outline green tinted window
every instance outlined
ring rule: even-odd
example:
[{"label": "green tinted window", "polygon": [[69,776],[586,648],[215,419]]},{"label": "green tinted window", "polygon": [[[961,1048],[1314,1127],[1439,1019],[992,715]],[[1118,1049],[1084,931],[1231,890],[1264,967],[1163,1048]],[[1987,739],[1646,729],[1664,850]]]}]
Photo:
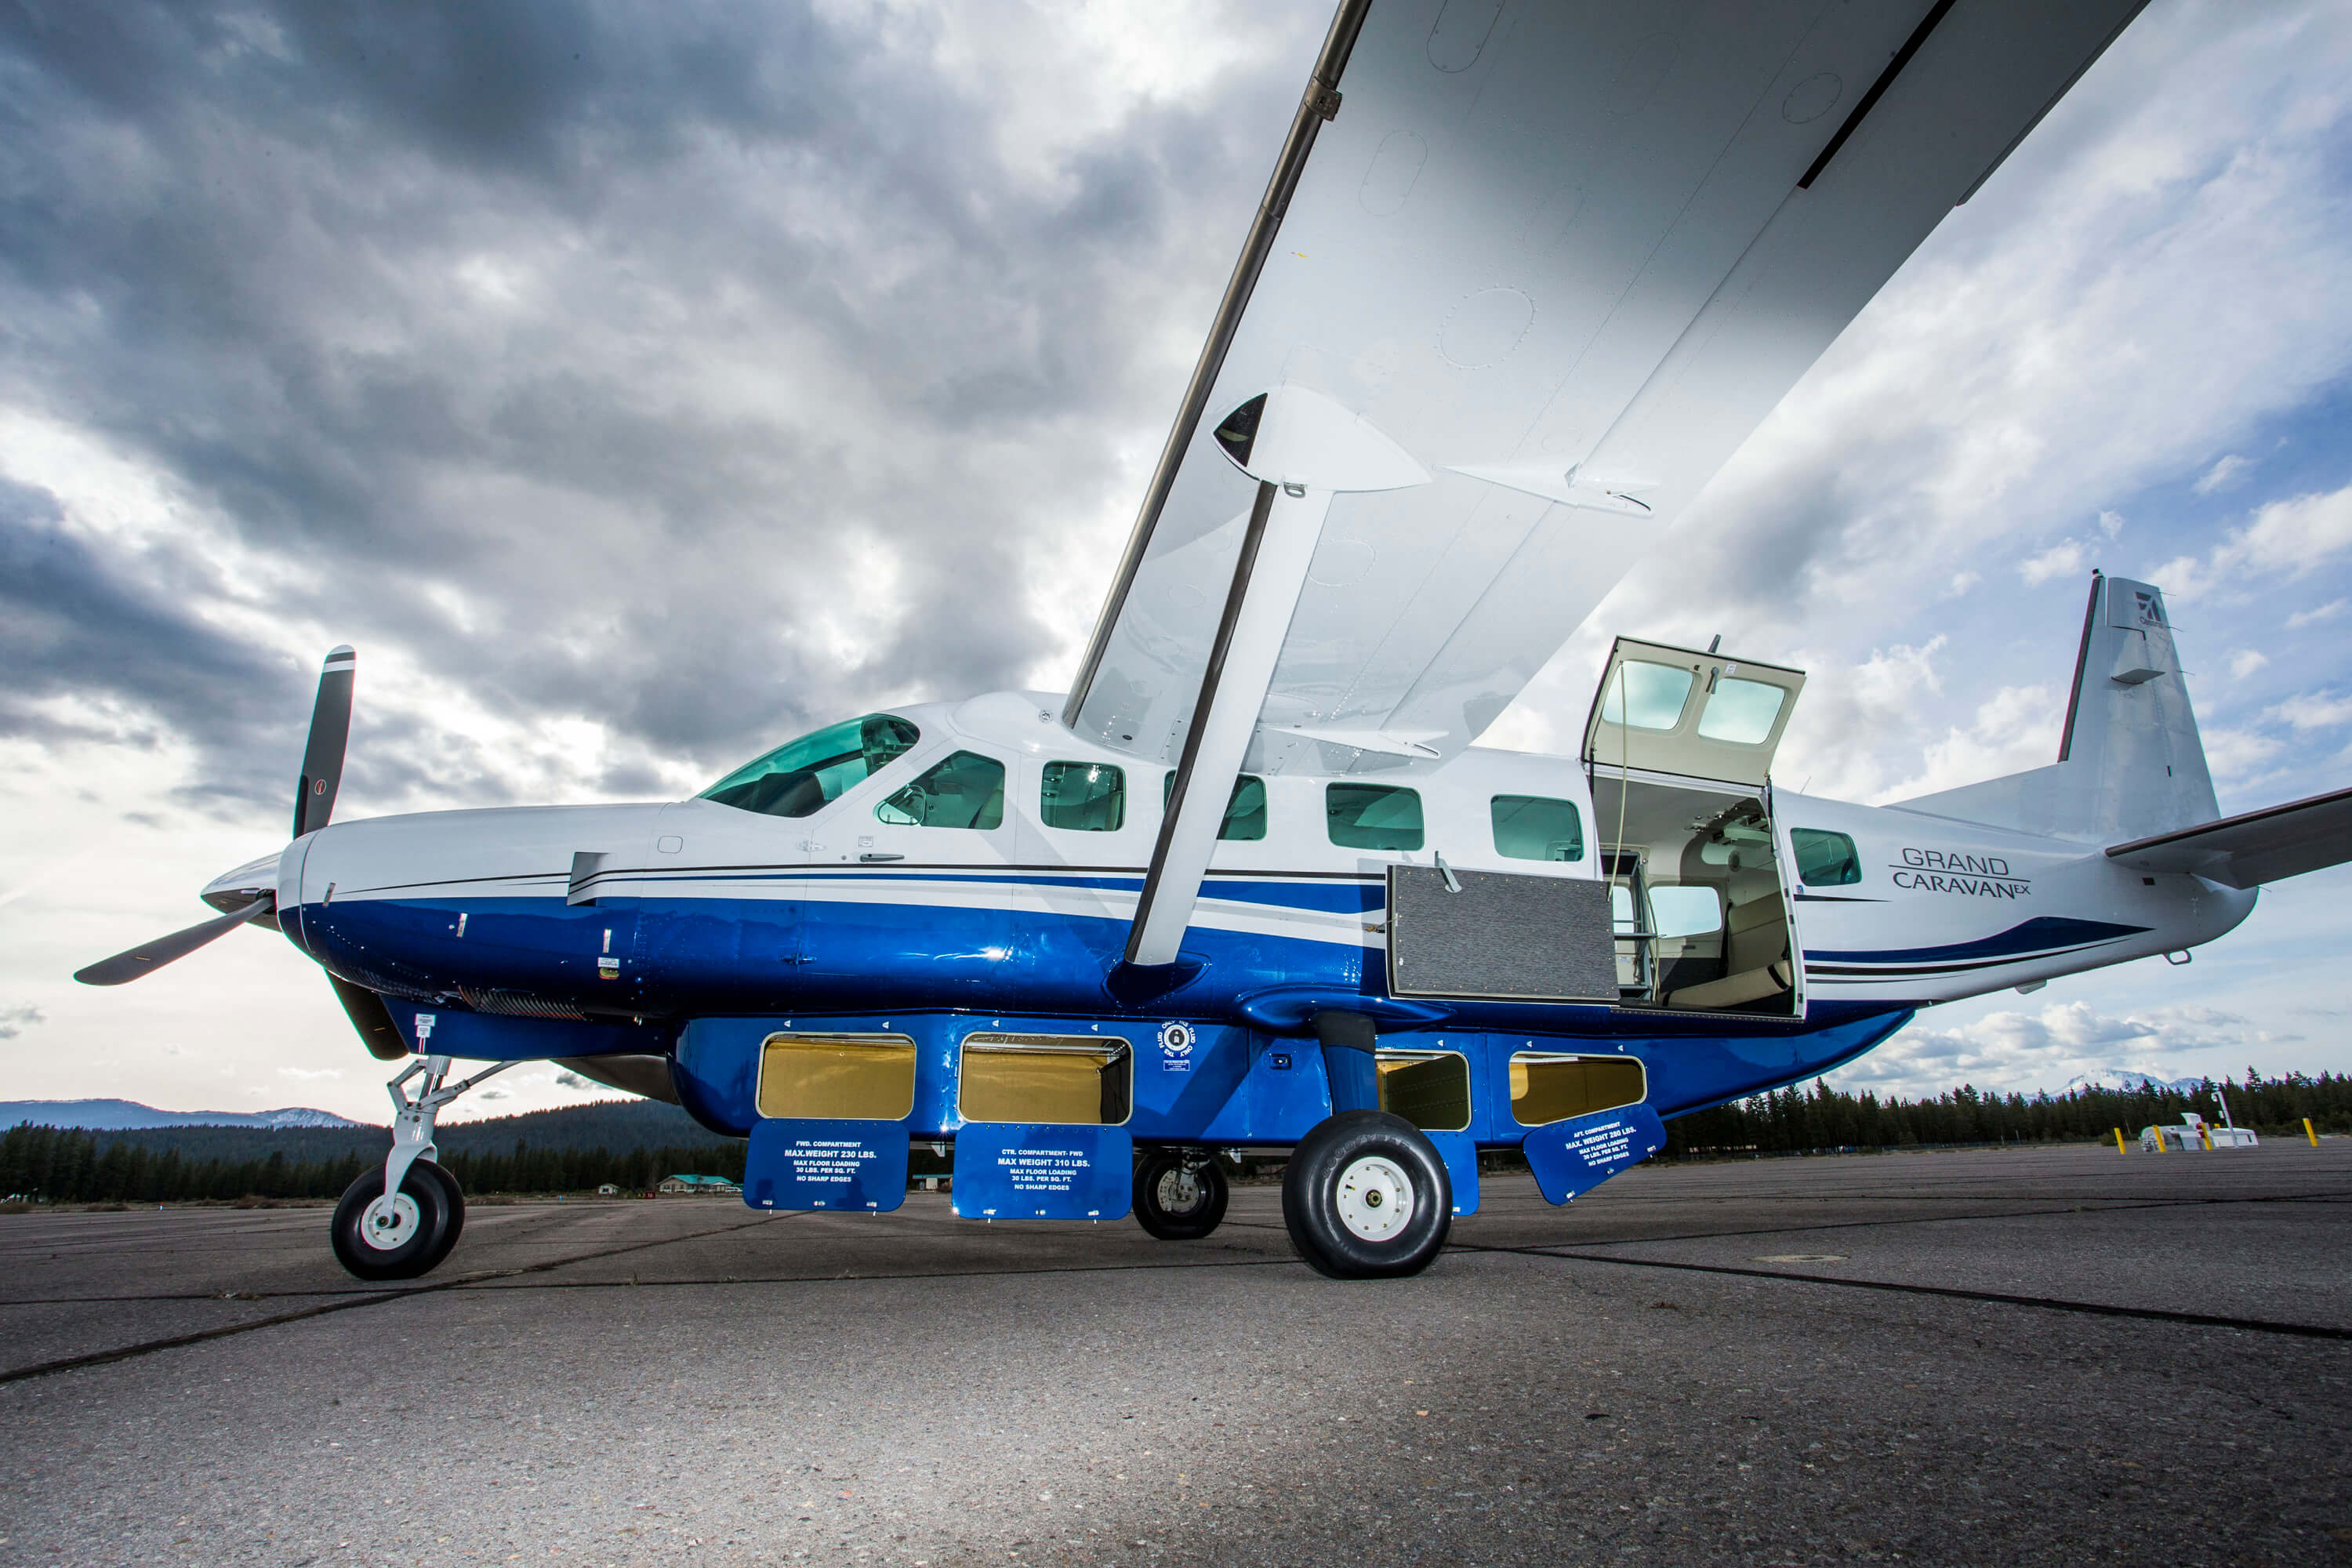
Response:
[{"label": "green tinted window", "polygon": [[1678,721],[1694,679],[1692,669],[1630,659],[1622,662],[1605,691],[1601,715],[1604,721],[1637,729],[1664,731],[1673,729]]},{"label": "green tinted window", "polygon": [[1856,884],[1863,880],[1854,840],[1843,833],[1792,827],[1790,837],[1801,881],[1808,886],[1834,886]]},{"label": "green tinted window", "polygon": [[789,817],[808,816],[909,749],[919,739],[916,726],[893,716],[878,714],[848,721],[790,742],[723,777],[698,797],[750,811]]},{"label": "green tinted window", "polygon": [[1000,762],[973,752],[959,751],[934,765],[917,780],[876,807],[877,818],[891,825],[992,830],[1002,825],[1005,770]]},{"label": "green tinted window", "polygon": [[1040,816],[1045,826],[1076,831],[1115,831],[1123,826],[1125,815],[1124,775],[1122,769],[1109,764],[1053,761],[1045,765],[1041,788]]},{"label": "green tinted window", "polygon": [[1739,744],[1759,744],[1768,739],[1788,694],[1784,687],[1726,677],[1718,681],[1697,727],[1698,736]]},{"label": "green tinted window", "polygon": [[1333,783],[1327,785],[1327,823],[1330,841],[1337,846],[1395,851],[1419,850],[1423,845],[1423,826],[1421,802],[1416,790],[1365,784]]},{"label": "green tinted window", "polygon": [[[1265,790],[1263,780],[1255,775],[1237,775],[1217,837],[1223,841],[1258,841],[1265,838],[1267,816]],[[1163,812],[1171,799],[1176,773],[1171,769],[1163,777]]]},{"label": "green tinted window", "polygon": [[1494,842],[1496,852],[1506,858],[1551,861],[1578,861],[1584,857],[1580,815],[1573,802],[1550,798],[1524,795],[1498,795],[1492,798],[1490,809]]}]

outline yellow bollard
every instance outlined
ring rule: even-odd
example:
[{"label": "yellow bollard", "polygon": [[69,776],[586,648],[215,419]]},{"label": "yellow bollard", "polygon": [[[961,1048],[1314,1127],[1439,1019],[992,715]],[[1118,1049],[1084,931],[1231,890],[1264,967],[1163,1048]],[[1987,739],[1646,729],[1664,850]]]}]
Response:
[{"label": "yellow bollard", "polygon": [[2200,1126],[2200,1132],[2205,1150],[2210,1152],[2213,1147],[2210,1132],[2210,1129]]},{"label": "yellow bollard", "polygon": [[2113,1130],[2119,1155],[2126,1152],[2124,1137],[2120,1127],[2116,1127]]},{"label": "yellow bollard", "polygon": [[2311,1145],[2315,1148],[2317,1142],[2311,1120],[2307,1117],[2303,1119],[2303,1124]]}]

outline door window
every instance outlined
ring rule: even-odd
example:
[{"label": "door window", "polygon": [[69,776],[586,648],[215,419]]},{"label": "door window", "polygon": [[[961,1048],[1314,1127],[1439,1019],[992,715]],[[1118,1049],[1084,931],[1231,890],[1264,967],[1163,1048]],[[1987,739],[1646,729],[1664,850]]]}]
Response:
[{"label": "door window", "polygon": [[1115,832],[1123,826],[1125,815],[1124,770],[1110,764],[1052,761],[1044,766],[1040,805],[1041,818],[1045,826],[1074,831]]},{"label": "door window", "polygon": [[1702,738],[1745,745],[1760,744],[1770,737],[1774,723],[1788,695],[1785,687],[1728,677],[1718,679],[1696,731]]},{"label": "door window", "polygon": [[1423,847],[1424,835],[1421,801],[1417,792],[1408,788],[1354,783],[1333,783],[1327,785],[1327,819],[1329,840],[1336,846],[1392,851],[1413,851]]},{"label": "door window", "polygon": [[1690,668],[1629,659],[1621,664],[1617,679],[1609,681],[1601,715],[1604,721],[1634,729],[1666,731],[1674,729],[1682,712],[1695,676]]},{"label": "door window", "polygon": [[1548,861],[1574,862],[1584,858],[1580,810],[1573,802],[1546,797],[1509,795],[1492,796],[1490,810],[1494,843],[1497,854],[1505,858]]},{"label": "door window", "polygon": [[886,824],[987,830],[1002,825],[1005,771],[1001,762],[974,752],[959,751],[935,764],[914,782],[877,806],[876,816]]},{"label": "door window", "polygon": [[1824,830],[1791,828],[1790,837],[1801,879],[1807,886],[1839,886],[1858,884],[1862,879],[1855,843],[1848,835]]},{"label": "door window", "polygon": [[1654,932],[1662,939],[1688,937],[1718,931],[1723,924],[1720,895],[1715,888],[1703,885],[1652,886],[1648,890]]}]

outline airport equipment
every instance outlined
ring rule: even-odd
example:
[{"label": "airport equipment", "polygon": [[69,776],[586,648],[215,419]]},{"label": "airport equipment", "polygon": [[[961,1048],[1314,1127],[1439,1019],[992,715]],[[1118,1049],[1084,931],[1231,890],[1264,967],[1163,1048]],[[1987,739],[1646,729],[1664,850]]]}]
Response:
[{"label": "airport equipment", "polygon": [[331,823],[356,660],[341,647],[326,661],[289,844],[210,884],[217,919],[84,970],[95,984],[131,980],[245,923],[276,930],[321,964],[368,1049],[425,1078],[384,1172],[354,1183],[331,1231],[345,1265],[370,1279],[422,1274],[456,1241],[463,1200],[429,1150],[454,1062],[546,1059],[748,1139],[747,1205],[886,1212],[904,1200],[910,1142],[952,1145],[952,1207],[966,1217],[1138,1220],[1171,1240],[1213,1232],[1228,1195],[1213,1149],[1287,1152],[1283,1213],[1300,1256],[1335,1277],[1414,1273],[1479,1201],[1478,1152],[1518,1149],[1556,1204],[1659,1150],[1666,1119],[1828,1070],[1872,1048],[1922,1005],[2200,945],[2243,920],[2261,883],[2352,858],[2352,790],[2221,820],[2161,591],[2093,576],[2057,762],[2032,772],[1874,809],[1776,788],[1769,771],[1805,676],[1773,661],[1620,637],[1572,757],[1503,753],[1473,743],[1947,212],[1970,196],[2137,11],[2138,0],[1763,0],[1734,5],[1346,0],[1318,58],[1070,692],[1003,692],[855,716],[776,747],[684,803],[460,812]]},{"label": "airport equipment", "polygon": [[2260,1141],[2254,1131],[2236,1129],[2233,1125],[2210,1127],[2199,1113],[2184,1112],[2181,1123],[2175,1126],[2151,1125],[2142,1130],[2140,1143],[2146,1152],[2188,1151],[2256,1146]]}]

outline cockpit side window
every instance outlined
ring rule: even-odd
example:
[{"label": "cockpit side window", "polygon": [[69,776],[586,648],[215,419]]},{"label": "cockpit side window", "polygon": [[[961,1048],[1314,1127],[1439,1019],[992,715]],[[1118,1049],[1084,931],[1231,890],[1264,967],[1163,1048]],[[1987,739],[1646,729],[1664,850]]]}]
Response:
[{"label": "cockpit side window", "polygon": [[935,764],[914,782],[877,805],[875,815],[884,824],[983,830],[992,830],[1002,826],[1005,776],[1003,763],[978,753],[960,750]]},{"label": "cockpit side window", "polygon": [[698,797],[749,811],[786,817],[808,816],[911,748],[920,737],[916,726],[892,715],[874,714],[839,723],[788,742],[723,777]]}]

